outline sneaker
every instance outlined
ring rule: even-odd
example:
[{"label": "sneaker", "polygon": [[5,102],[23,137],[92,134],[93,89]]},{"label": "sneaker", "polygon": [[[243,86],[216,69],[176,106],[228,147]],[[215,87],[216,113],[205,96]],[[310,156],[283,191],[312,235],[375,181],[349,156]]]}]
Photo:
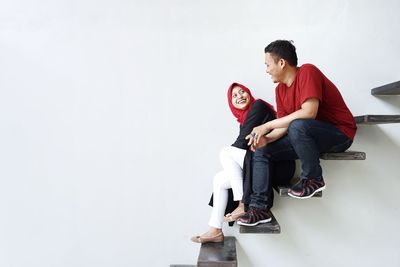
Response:
[{"label": "sneaker", "polygon": [[236,221],[239,225],[250,226],[254,226],[259,224],[262,223],[270,222],[272,218],[270,214],[269,209],[264,209],[252,207],[251,206],[249,211],[248,211]]},{"label": "sneaker", "polygon": [[323,178],[319,179],[313,178],[301,179],[294,185],[289,189],[288,194],[289,196],[300,199],[304,199],[311,198],[314,194],[323,190],[326,188],[325,185]]}]

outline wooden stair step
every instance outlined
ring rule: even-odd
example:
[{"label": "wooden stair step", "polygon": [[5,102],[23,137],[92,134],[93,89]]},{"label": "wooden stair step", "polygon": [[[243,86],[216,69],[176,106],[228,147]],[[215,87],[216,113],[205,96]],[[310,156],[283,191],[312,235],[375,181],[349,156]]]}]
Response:
[{"label": "wooden stair step", "polygon": [[365,152],[353,151],[344,151],[346,152],[332,153],[324,153],[320,155],[320,158],[326,160],[365,160],[366,158],[366,154]]},{"label": "wooden stair step", "polygon": [[377,87],[371,90],[371,94],[376,96],[385,95],[400,95],[400,81],[397,81],[383,86]]},{"label": "wooden stair step", "polygon": [[400,123],[400,115],[361,115],[363,116],[358,116],[354,117],[357,124],[365,124],[370,125],[381,124],[396,123]]},{"label": "wooden stair step", "polygon": [[280,225],[279,224],[274,216],[271,211],[272,220],[271,221],[267,223],[263,223],[255,226],[240,226],[240,233],[254,233],[273,234],[279,234],[281,231]]},{"label": "wooden stair step", "polygon": [[199,254],[197,266],[202,267],[237,267],[237,257],[236,250],[235,237],[228,236],[224,238],[224,242],[214,243],[205,243],[201,245],[200,254]]}]

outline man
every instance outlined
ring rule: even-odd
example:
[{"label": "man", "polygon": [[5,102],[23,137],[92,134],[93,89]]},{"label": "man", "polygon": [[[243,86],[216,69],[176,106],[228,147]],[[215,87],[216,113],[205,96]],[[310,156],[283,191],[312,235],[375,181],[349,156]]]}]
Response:
[{"label": "man", "polygon": [[238,220],[238,224],[252,226],[271,220],[269,210],[272,206],[273,196],[269,166],[271,162],[283,160],[300,159],[302,170],[299,182],[290,188],[288,194],[293,197],[302,199],[312,197],[315,193],[326,189],[319,160],[320,154],[324,152],[343,152],[351,145],[357,129],[354,118],[335,85],[314,65],[307,64],[297,67],[297,56],[295,47],[290,41],[282,40],[277,40],[268,45],[265,49],[266,72],[270,75],[274,83],[279,83],[276,88],[277,119],[268,122],[253,129],[252,133],[246,137],[254,150],[253,167],[253,190],[248,212]]}]

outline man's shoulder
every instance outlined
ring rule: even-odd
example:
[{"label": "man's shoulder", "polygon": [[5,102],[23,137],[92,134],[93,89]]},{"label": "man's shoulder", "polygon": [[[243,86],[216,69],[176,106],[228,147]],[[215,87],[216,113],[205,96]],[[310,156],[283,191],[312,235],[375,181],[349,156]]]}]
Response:
[{"label": "man's shoulder", "polygon": [[324,75],[319,68],[318,69],[315,65],[308,63],[307,64],[303,64],[300,68],[299,66],[298,74],[298,76],[297,78],[301,80],[308,80],[310,76],[318,79],[320,79],[324,77]]},{"label": "man's shoulder", "polygon": [[302,65],[299,68],[299,72],[310,71],[316,71],[320,72],[320,70],[314,65],[310,63],[306,63]]}]

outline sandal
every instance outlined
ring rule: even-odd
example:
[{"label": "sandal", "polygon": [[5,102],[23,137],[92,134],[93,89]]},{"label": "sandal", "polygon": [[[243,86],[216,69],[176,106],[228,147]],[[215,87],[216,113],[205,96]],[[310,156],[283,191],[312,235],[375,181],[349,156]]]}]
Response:
[{"label": "sandal", "polygon": [[190,240],[196,243],[201,243],[218,242],[223,242],[224,240],[224,236],[222,232],[220,232],[220,233],[216,235],[211,237],[193,236]]},{"label": "sandal", "polygon": [[245,214],[244,210],[243,212],[237,213],[230,213],[226,214],[224,218],[224,222],[233,222],[235,221]]}]

